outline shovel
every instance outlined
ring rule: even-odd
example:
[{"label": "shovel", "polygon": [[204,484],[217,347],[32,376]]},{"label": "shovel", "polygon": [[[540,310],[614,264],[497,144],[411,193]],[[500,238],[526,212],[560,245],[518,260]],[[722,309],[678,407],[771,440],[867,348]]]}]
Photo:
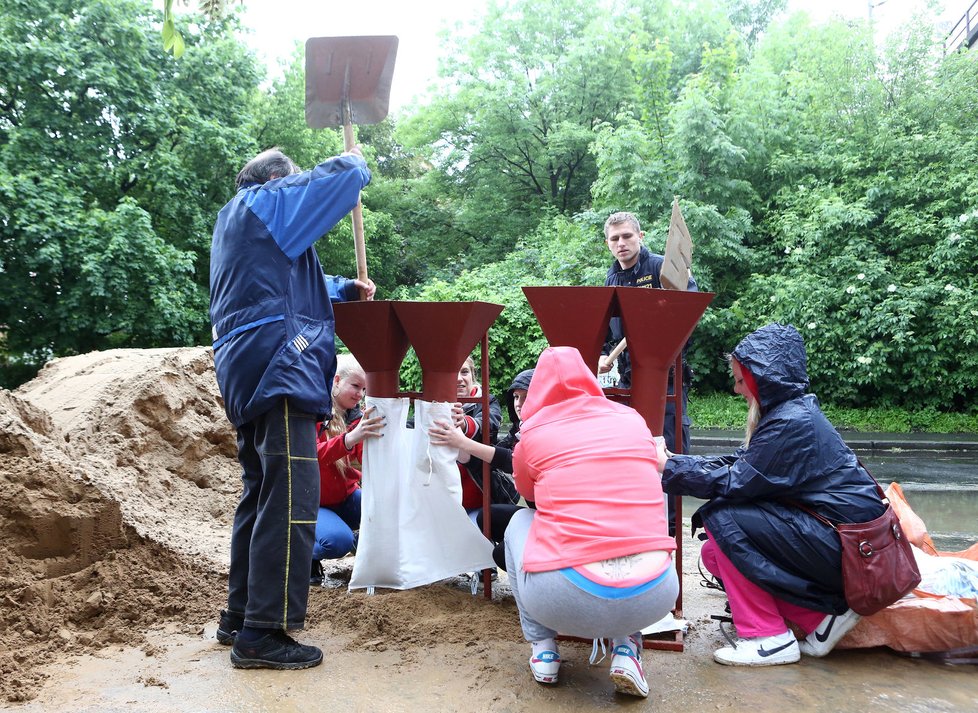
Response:
[{"label": "shovel", "polygon": [[[306,122],[311,128],[343,127],[345,151],[350,151],[354,146],[352,124],[377,124],[387,116],[390,91],[398,41],[397,36],[351,36],[311,38],[306,41]],[[368,278],[361,202],[359,200],[352,213],[357,270],[357,279],[366,282]],[[366,298],[361,289],[361,300]]]}]

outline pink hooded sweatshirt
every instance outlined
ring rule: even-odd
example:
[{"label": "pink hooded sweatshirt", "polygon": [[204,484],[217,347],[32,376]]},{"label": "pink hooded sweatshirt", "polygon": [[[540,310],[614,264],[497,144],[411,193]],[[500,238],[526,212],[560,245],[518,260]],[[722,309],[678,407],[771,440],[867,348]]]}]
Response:
[{"label": "pink hooded sweatshirt", "polygon": [[668,536],[663,494],[656,466],[656,444],[643,418],[634,409],[608,400],[576,349],[568,347],[547,348],[540,356],[522,412],[521,439],[513,454],[515,483],[519,492],[538,509],[525,546],[523,569],[528,572],[550,571],[648,551],[675,551],[675,540]]}]

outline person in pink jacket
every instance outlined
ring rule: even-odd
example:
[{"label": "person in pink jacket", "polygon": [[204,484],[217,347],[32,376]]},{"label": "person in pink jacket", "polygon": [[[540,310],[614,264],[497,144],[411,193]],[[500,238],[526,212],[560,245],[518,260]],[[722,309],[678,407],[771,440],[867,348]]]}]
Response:
[{"label": "person in pink jacket", "polygon": [[617,691],[646,698],[649,690],[641,664],[642,629],[664,617],[675,604],[679,585],[672,558],[676,543],[668,534],[659,470],[665,458],[641,416],[632,408],[607,400],[595,377],[574,347],[554,347],[541,353],[522,411],[521,440],[513,452],[515,483],[520,494],[537,507],[516,512],[505,533],[507,565],[525,639],[531,643],[530,670],[538,683],[556,683],[561,660],[555,640],[558,634],[595,639],[613,639],[611,677]]}]

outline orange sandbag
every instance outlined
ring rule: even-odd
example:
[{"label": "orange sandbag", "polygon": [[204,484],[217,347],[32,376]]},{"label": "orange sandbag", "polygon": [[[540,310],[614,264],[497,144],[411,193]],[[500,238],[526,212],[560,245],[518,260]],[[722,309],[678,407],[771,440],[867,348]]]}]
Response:
[{"label": "orange sandbag", "polygon": [[857,626],[839,643],[838,648],[862,648],[884,646],[903,652],[934,652],[978,645],[978,606],[975,599],[925,595],[901,600],[874,615],[861,619]]},{"label": "orange sandbag", "polygon": [[[939,652],[978,645],[978,603],[976,599],[936,595],[915,589],[914,596],[903,599],[871,616],[862,618],[855,628],[839,643],[838,648],[862,648],[884,646],[903,652]],[[897,514],[904,532],[913,544],[931,556],[954,556],[978,561],[978,542],[963,552],[947,553],[937,551],[921,518],[913,512],[898,483],[891,483],[886,490],[886,495]]]},{"label": "orange sandbag", "polygon": [[922,519],[912,510],[899,484],[894,482],[887,487],[885,494],[900,521],[903,531],[912,544],[930,555],[937,555],[938,553]]},{"label": "orange sandbag", "polygon": [[953,553],[943,552],[939,552],[940,556],[945,556],[961,558],[978,561],[978,542],[965,550]]}]

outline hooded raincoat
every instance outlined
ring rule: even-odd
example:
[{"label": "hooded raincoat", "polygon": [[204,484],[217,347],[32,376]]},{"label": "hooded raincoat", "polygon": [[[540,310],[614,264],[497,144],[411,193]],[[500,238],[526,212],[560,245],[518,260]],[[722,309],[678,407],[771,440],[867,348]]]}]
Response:
[{"label": "hooded raincoat", "polygon": [[675,540],[668,536],[663,495],[656,466],[656,445],[644,420],[634,409],[608,400],[576,349],[568,347],[547,348],[539,359],[522,413],[521,439],[512,456],[518,492],[536,505],[537,510],[526,543],[522,563],[524,572],[550,571],[643,552],[675,550]]},{"label": "hooded raincoat", "polygon": [[662,488],[669,494],[686,495],[708,500],[694,515],[693,528],[703,525],[711,532],[718,546],[744,576],[775,597],[815,611],[840,614],[848,608],[843,595],[840,543],[835,531],[791,503],[801,503],[833,522],[855,523],[873,520],[885,511],[874,482],[822,412],[814,395],[806,394],[809,384],[804,343],[799,333],[790,325],[770,324],[743,338],[731,355],[755,378],[762,415],[748,446],[727,457],[675,456],[669,459],[663,475]]}]

